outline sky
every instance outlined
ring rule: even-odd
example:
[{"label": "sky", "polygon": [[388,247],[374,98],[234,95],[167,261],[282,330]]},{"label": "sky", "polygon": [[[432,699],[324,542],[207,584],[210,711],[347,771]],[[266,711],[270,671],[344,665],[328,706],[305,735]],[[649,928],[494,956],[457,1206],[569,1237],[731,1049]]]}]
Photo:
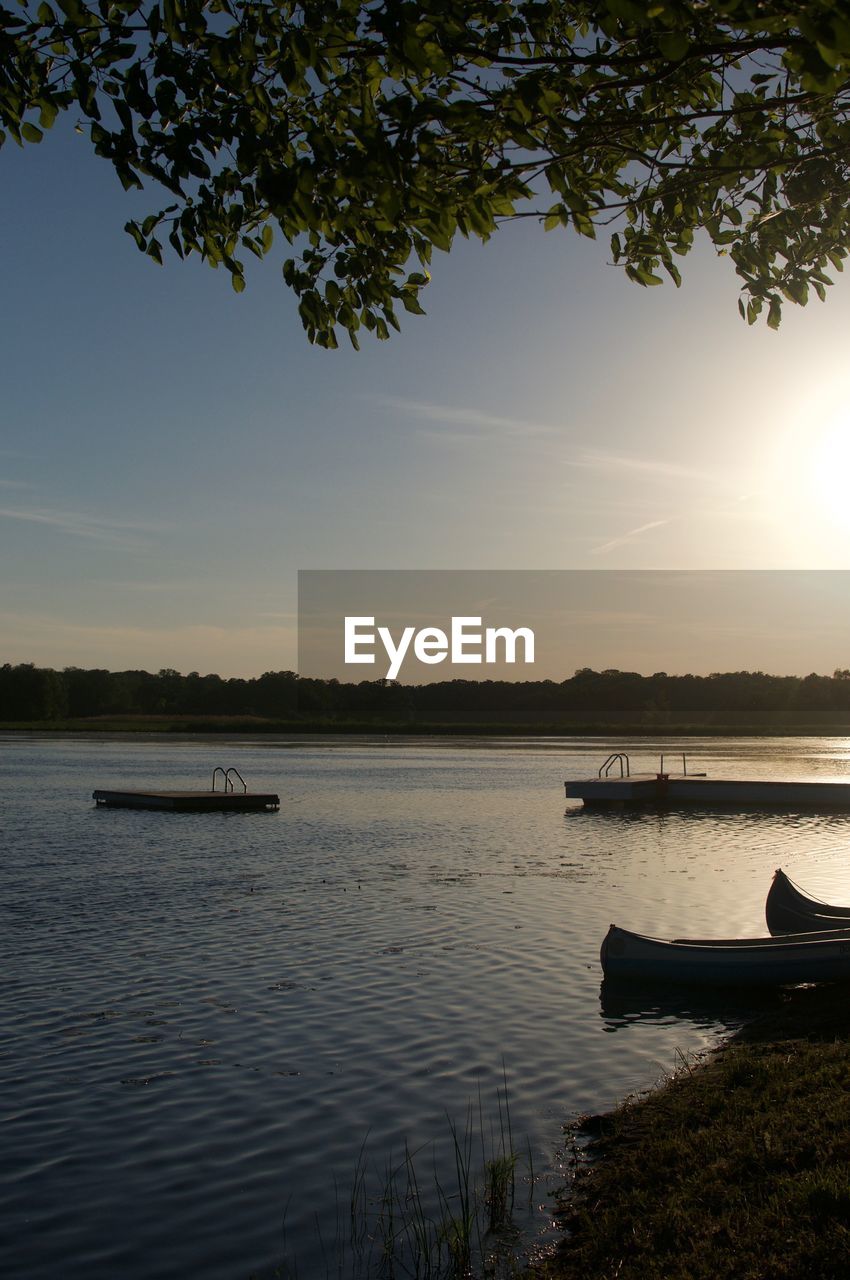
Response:
[{"label": "sky", "polygon": [[[424,317],[404,316],[401,335],[329,353],[309,346],[279,268],[287,248],[247,267],[248,289],[236,296],[225,273],[169,257],[161,269],[138,252],[122,224],[160,202],[124,192],[110,167],[65,123],[36,146],[0,151],[4,302],[0,412],[0,661],[66,666],[194,670],[238,677],[297,667],[297,571],[313,569],[665,570],[850,569],[850,360],[850,281],[839,277],[825,304],[787,305],[781,331],[746,326],[737,315],[738,284],[730,264],[702,243],[682,264],[684,286],[641,289],[610,264],[606,239],[594,242],[527,222],[502,228],[487,245],[460,240],[449,256],[436,252]],[[809,646],[795,634],[758,666],[788,674],[850,666],[850,646]],[[688,653],[649,669],[717,670],[694,633]],[[552,678],[565,678],[577,665],[636,668],[625,633],[621,660],[598,663],[591,635],[585,656]]]}]

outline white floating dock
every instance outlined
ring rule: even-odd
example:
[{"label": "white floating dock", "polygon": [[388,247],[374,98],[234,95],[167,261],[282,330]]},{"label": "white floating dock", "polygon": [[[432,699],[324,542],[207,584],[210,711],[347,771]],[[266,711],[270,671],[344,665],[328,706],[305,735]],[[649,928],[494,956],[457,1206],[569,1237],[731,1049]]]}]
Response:
[{"label": "white floating dock", "polygon": [[[676,755],[682,762],[682,773],[669,773],[664,768],[664,755],[661,756],[661,768],[657,773],[631,774],[628,755],[616,753],[608,757],[595,778],[565,782],[565,794],[568,799],[582,800],[586,806],[635,805],[729,807],[749,806],[770,808],[791,807],[850,809],[850,781],[712,779],[703,774],[688,774],[686,756]],[[614,768],[620,771],[612,776]]]},{"label": "white floating dock", "polygon": [[107,790],[100,789],[93,791],[92,796],[98,806],[176,811],[258,811],[279,809],[280,802],[278,794],[264,793],[209,791],[159,791]]},{"label": "white floating dock", "polygon": [[[175,811],[215,811],[236,812],[272,810],[279,809],[280,802],[278,794],[249,792],[246,783],[237,769],[233,767],[226,769],[219,766],[213,770],[210,790],[110,789],[97,789],[91,794],[98,807],[113,807]],[[222,789],[217,789],[218,775],[221,775]],[[235,779],[242,789],[236,790]]]},{"label": "white floating dock", "polygon": [[565,794],[568,799],[578,799],[590,806],[602,806],[614,804],[653,805],[691,805],[713,807],[759,806],[766,807],[822,807],[850,809],[850,784],[807,781],[729,780],[677,776],[662,776],[646,774],[620,778],[601,778],[565,782]]}]

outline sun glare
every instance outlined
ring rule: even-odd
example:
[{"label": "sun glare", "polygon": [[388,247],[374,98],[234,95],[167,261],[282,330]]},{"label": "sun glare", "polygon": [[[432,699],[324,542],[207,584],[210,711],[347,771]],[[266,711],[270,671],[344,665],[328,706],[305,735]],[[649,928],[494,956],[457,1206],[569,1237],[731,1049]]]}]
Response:
[{"label": "sun glare", "polygon": [[784,567],[836,569],[850,567],[850,406],[850,383],[845,380],[840,389],[833,387],[821,400],[787,407],[784,428],[775,429],[772,445],[762,471],[765,514],[770,513],[774,539],[774,549]]},{"label": "sun glare", "polygon": [[803,470],[809,499],[817,516],[846,532],[850,532],[850,411],[846,416],[827,422],[810,442],[810,453]]}]

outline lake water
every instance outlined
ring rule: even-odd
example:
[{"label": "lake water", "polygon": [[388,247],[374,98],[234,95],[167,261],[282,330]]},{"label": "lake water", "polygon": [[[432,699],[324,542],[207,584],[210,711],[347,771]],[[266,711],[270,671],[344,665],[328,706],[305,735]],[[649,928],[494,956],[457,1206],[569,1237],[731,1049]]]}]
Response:
[{"label": "lake water", "polygon": [[[29,1278],[233,1280],[378,1274],[376,1244],[352,1244],[348,1204],[363,1172],[369,1214],[390,1170],[415,1150],[423,1201],[453,1208],[454,1137],[498,1147],[508,1119],[519,1160],[514,1212],[522,1243],[533,1251],[552,1241],[552,1196],[571,1174],[562,1126],[581,1112],[605,1109],[675,1068],[680,1054],[702,1050],[746,1018],[751,1005],[641,994],[618,1002],[600,994],[599,944],[610,922],[656,934],[762,934],[764,897],[777,865],[818,897],[850,903],[850,814],[739,812],[589,813],[563,799],[562,779],[594,775],[610,749],[629,750],[634,769],[656,769],[658,748],[645,742],[569,739],[508,741],[81,738],[7,735],[0,739],[0,892],[3,1013],[0,1064],[4,1116],[0,1206],[6,1274]],[[667,741],[710,776],[850,778],[850,738]],[[206,787],[214,765],[237,766],[253,789],[280,792],[279,814],[180,814],[94,808],[93,787]]]}]

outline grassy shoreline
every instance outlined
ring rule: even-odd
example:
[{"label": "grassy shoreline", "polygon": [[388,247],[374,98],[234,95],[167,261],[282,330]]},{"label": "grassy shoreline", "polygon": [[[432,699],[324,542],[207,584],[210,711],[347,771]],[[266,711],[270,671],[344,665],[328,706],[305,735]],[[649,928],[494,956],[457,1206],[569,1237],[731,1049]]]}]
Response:
[{"label": "grassy shoreline", "polygon": [[836,985],[783,992],[779,1007],[758,1018],[696,1064],[687,1064],[663,1085],[645,1095],[629,1099],[608,1116],[594,1117],[590,1164],[580,1170],[559,1214],[566,1234],[556,1253],[532,1272],[540,1280],[765,1280],[798,1280],[809,1275],[828,1280],[847,1276],[850,1240],[850,989]]},{"label": "grassy shoreline", "polygon": [[688,723],[651,726],[627,722],[611,723],[590,722],[577,724],[529,723],[445,723],[435,722],[405,723],[364,720],[339,722],[326,720],[292,721],[240,716],[151,716],[110,716],[42,721],[0,721],[0,733],[28,732],[48,735],[66,733],[249,734],[280,734],[310,736],[335,736],[358,735],[397,737],[429,736],[470,737],[555,737],[644,738],[654,741],[693,736],[712,737],[850,737],[850,723],[771,724],[755,723],[742,724]]}]

